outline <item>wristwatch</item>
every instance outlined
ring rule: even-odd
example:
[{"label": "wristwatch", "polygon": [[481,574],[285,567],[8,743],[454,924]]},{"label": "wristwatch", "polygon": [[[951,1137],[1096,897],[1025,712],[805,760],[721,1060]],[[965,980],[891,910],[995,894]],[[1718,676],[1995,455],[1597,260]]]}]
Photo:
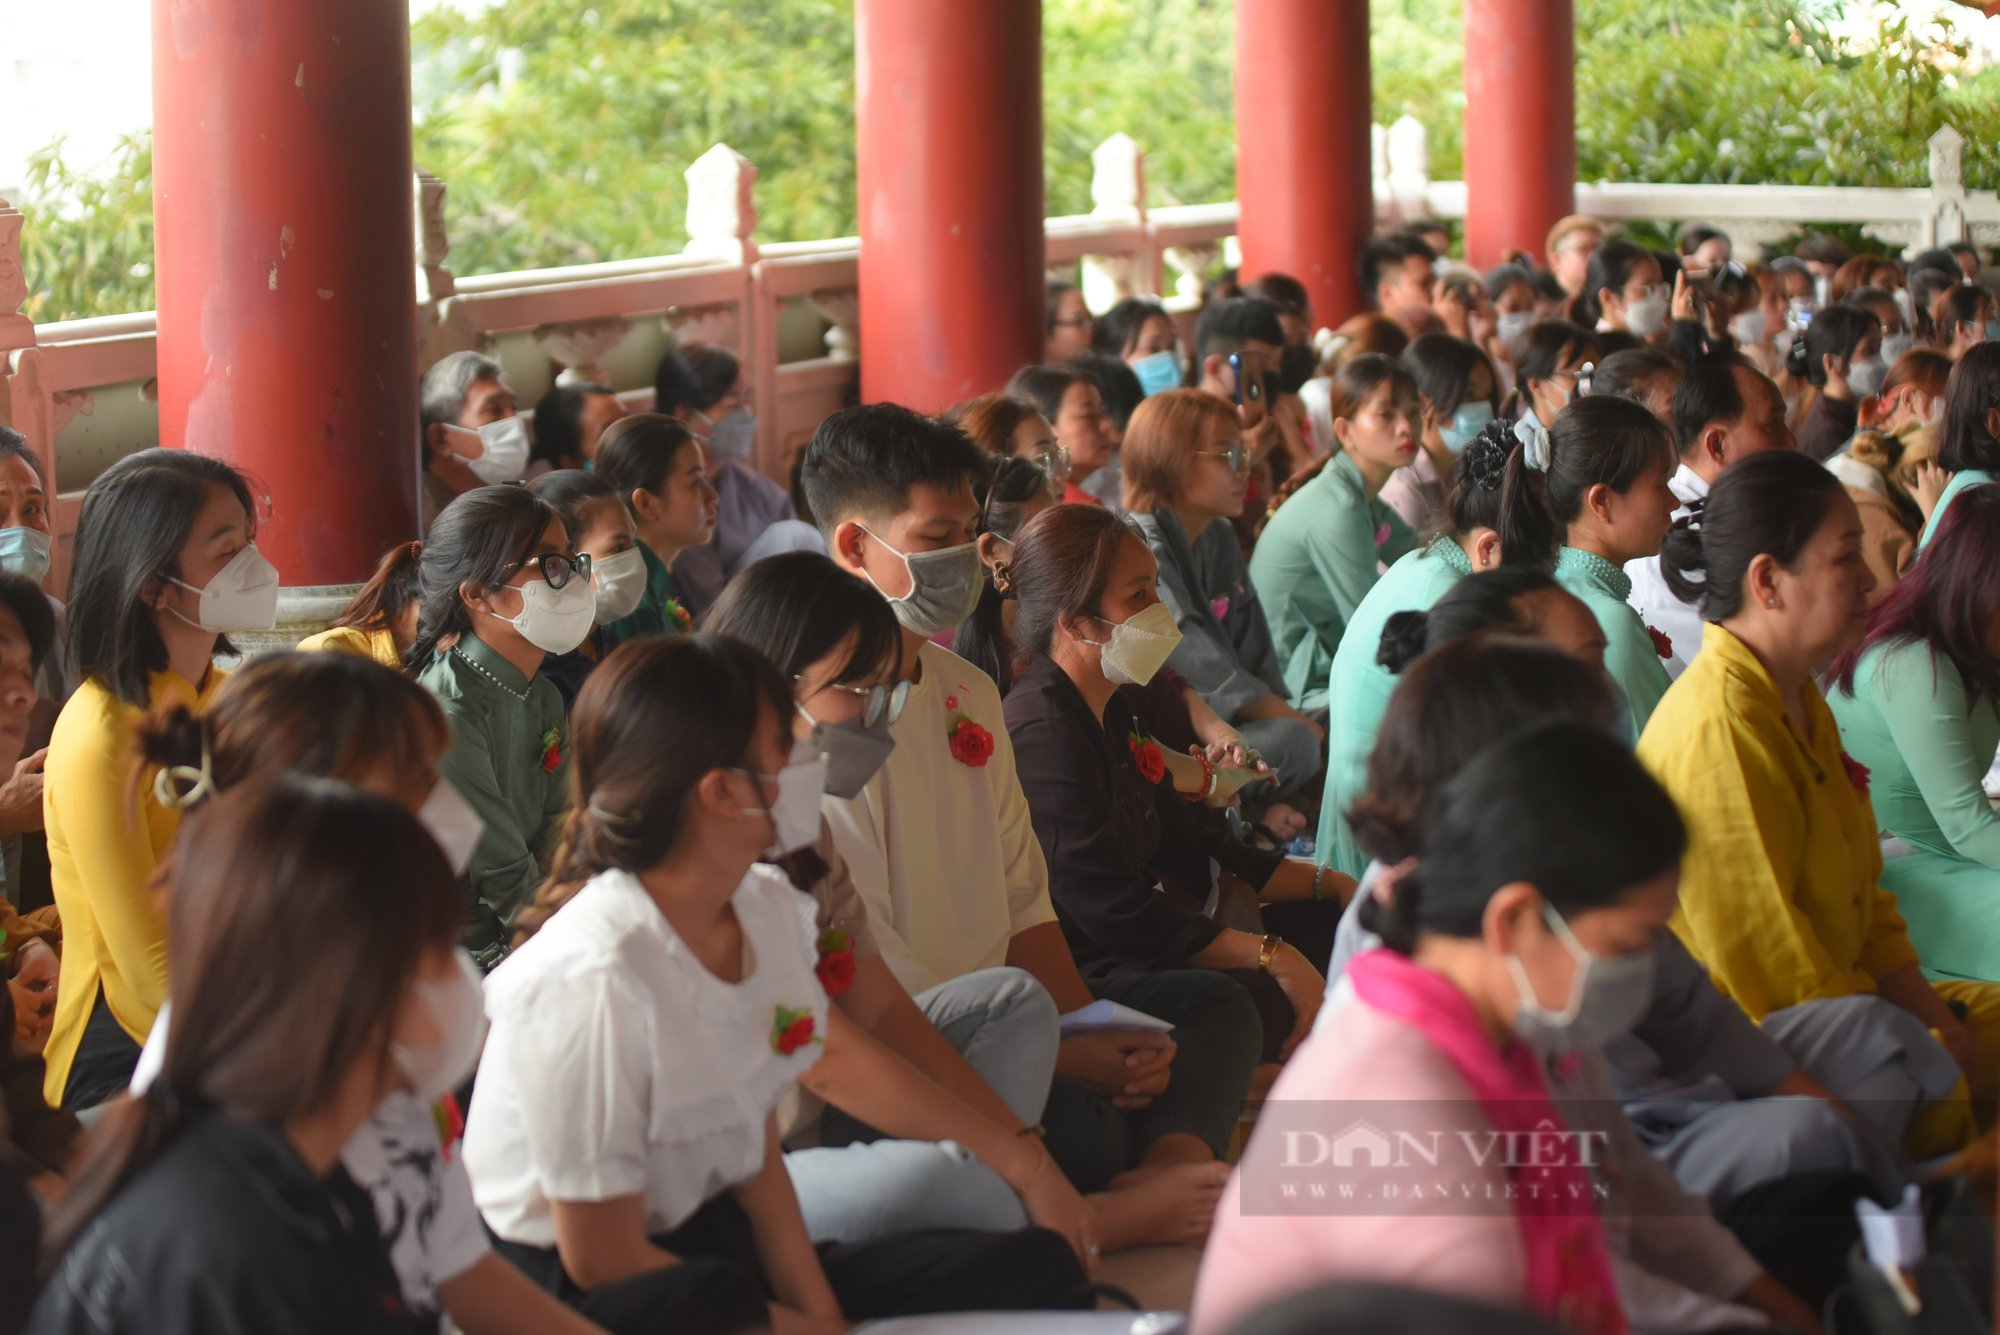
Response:
[{"label": "wristwatch", "polygon": [[1269,972],[1275,955],[1283,943],[1282,937],[1276,934],[1267,934],[1263,939],[1258,960],[1259,971]]}]

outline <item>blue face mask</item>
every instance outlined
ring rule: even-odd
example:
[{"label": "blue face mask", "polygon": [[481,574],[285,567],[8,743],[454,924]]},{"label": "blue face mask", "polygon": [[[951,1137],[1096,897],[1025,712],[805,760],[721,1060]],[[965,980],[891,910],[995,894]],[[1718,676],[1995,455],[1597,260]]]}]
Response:
[{"label": "blue face mask", "polygon": [[1985,337],[1989,340],[2000,340],[2000,320],[1988,320],[1985,324]]},{"label": "blue face mask", "polygon": [[1483,400],[1458,405],[1451,422],[1439,426],[1440,435],[1449,452],[1456,456],[1463,452],[1487,424],[1495,420],[1495,412],[1492,406]]},{"label": "blue face mask", "polygon": [[1150,396],[1179,386],[1182,378],[1178,359],[1172,351],[1161,351],[1142,358],[1130,365],[1145,395]]},{"label": "blue face mask", "polygon": [[40,530],[23,527],[0,528],[0,570],[23,576],[38,584],[42,582],[50,566],[51,535]]}]

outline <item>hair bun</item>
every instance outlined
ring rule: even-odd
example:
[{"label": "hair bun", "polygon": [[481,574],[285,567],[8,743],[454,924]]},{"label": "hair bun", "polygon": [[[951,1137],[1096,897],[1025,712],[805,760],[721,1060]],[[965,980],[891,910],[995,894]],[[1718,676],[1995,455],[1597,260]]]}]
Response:
[{"label": "hair bun", "polygon": [[1511,423],[1497,419],[1487,422],[1466,449],[1463,464],[1468,476],[1480,490],[1492,491],[1501,488],[1508,459],[1519,444]]},{"label": "hair bun", "polygon": [[1391,615],[1385,622],[1376,654],[1376,663],[1394,675],[1400,675],[1406,667],[1425,651],[1430,613],[1419,610],[1406,610]]}]

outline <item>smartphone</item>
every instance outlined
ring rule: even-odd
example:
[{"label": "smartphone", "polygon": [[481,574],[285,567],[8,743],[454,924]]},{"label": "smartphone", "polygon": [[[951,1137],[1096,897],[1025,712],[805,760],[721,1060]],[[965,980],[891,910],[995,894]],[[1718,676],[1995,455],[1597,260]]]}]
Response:
[{"label": "smartphone", "polygon": [[1228,355],[1228,364],[1232,370],[1235,387],[1235,401],[1240,424],[1246,430],[1262,425],[1267,414],[1265,370],[1262,355],[1248,350]]}]

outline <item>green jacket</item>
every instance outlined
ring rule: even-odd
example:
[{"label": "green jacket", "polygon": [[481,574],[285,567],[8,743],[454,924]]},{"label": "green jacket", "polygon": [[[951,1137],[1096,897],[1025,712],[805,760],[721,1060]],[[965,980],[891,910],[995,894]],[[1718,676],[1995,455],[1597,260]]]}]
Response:
[{"label": "green jacket", "polygon": [[1857,663],[1852,696],[1835,687],[1826,694],[1848,756],[1868,770],[1867,787],[1878,827],[1908,844],[1910,853],[1885,859],[1881,883],[1894,894],[1926,969],[1946,975],[2000,982],[2000,818],[1984,793],[1983,780],[2000,745],[2000,702],[1988,694],[1969,704],[1967,684],[1950,660],[1934,656],[1927,642],[1907,641],[1871,647]]},{"label": "green jacket", "polygon": [[1325,708],[1327,683],[1337,649],[1355,610],[1378,581],[1380,563],[1393,563],[1414,546],[1413,532],[1397,513],[1379,498],[1369,499],[1359,467],[1343,450],[1276,510],[1259,537],[1248,570],[1271,627],[1289,695],[1302,712],[1313,713]]},{"label": "green jacket", "polygon": [[1606,636],[1605,669],[1624,694],[1630,710],[1635,744],[1652,712],[1672,682],[1659,647],[1642,616],[1628,602],[1633,582],[1622,568],[1596,554],[1566,546],[1561,549],[1554,573],[1557,581],[1587,605]]},{"label": "green jacket", "polygon": [[530,900],[546,878],[568,804],[569,735],[561,696],[555,686],[538,675],[529,679],[475,635],[468,635],[451,649],[437,654],[416,679],[438,699],[451,729],[451,743],[438,768],[474,809],[486,827],[464,876],[469,922],[462,941],[474,951],[507,937],[507,925],[515,911]]},{"label": "green jacket", "polygon": [[1328,688],[1329,761],[1317,843],[1317,861],[1358,877],[1370,861],[1355,842],[1344,818],[1345,809],[1365,791],[1367,763],[1383,716],[1397,679],[1375,661],[1382,632],[1387,620],[1398,611],[1427,610],[1455,584],[1472,573],[1470,559],[1451,537],[1439,537],[1423,550],[1407,554],[1385,573],[1356,609],[1333,659]]}]

